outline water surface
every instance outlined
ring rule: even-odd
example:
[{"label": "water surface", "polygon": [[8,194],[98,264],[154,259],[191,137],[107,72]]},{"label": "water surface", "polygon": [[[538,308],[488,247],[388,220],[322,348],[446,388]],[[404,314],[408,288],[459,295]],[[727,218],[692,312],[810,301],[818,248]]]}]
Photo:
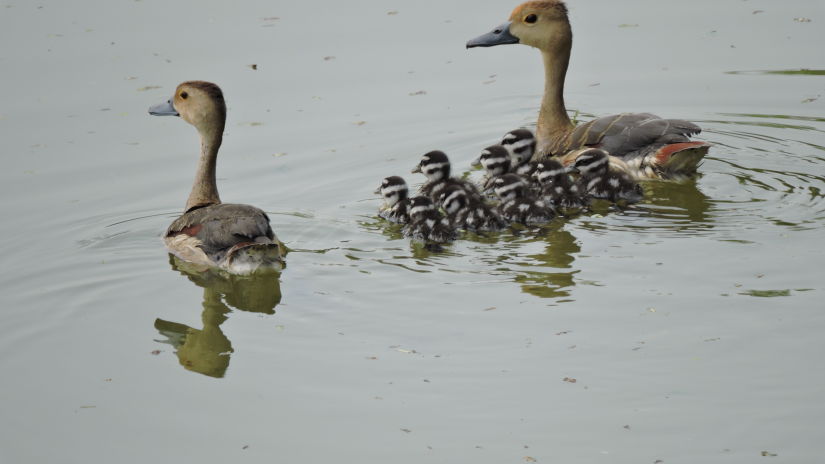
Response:
[{"label": "water surface", "polygon": [[[3,261],[0,360],[3,393],[0,452],[3,462],[191,461],[210,462],[649,462],[814,462],[821,457],[825,386],[822,235],[825,224],[825,66],[823,55],[825,8],[820,1],[570,2],[575,40],[565,100],[579,120],[624,111],[644,111],[696,121],[713,148],[694,182],[645,184],[648,200],[633,208],[461,240],[436,254],[413,245],[375,215],[379,201],[370,193],[385,175],[407,175],[422,152],[445,149],[461,172],[481,150],[512,128],[534,124],[543,83],[538,53],[521,46],[466,51],[463,43],[504,20],[514,4],[498,2],[322,2],[281,5],[272,2],[0,1],[0,66],[4,76],[0,110]],[[248,280],[195,271],[167,256],[159,236],[186,201],[198,147],[194,130],[176,118],[150,118],[145,112],[187,78],[218,82],[227,96],[229,115],[218,171],[222,199],[264,207],[291,252],[285,272]]]}]

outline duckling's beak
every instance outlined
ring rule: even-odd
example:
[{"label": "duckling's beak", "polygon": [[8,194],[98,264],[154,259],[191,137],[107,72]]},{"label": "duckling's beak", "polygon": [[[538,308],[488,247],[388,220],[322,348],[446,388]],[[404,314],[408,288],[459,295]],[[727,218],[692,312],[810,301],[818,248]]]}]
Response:
[{"label": "duckling's beak", "polygon": [[482,187],[482,192],[485,193],[489,192],[489,191],[493,190],[494,186],[494,178],[488,178]]},{"label": "duckling's beak", "polygon": [[471,167],[477,167],[481,166],[481,159],[480,157],[475,159],[470,163]]},{"label": "duckling's beak", "polygon": [[565,168],[565,172],[568,173],[572,174],[576,174],[580,173],[579,169],[574,165],[570,165]]},{"label": "duckling's beak", "polygon": [[508,21],[497,27],[492,31],[475,38],[467,42],[466,46],[467,48],[480,47],[488,47],[507,44],[516,44],[520,42],[520,38],[513,36],[510,32],[511,21]]},{"label": "duckling's beak", "polygon": [[411,170],[411,173],[421,173],[421,166],[420,164],[416,166]]},{"label": "duckling's beak", "polygon": [[148,111],[150,115],[161,116],[180,116],[174,107],[171,97],[170,99],[163,103],[157,104],[150,107]]},{"label": "duckling's beak", "polygon": [[381,192],[381,187],[379,184],[379,187],[375,189],[373,193],[376,194],[380,194]]}]

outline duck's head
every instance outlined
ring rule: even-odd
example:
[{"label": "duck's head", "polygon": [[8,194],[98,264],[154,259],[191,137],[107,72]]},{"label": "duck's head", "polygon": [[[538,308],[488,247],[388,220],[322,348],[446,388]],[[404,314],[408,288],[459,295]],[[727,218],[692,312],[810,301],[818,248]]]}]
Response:
[{"label": "duck's head", "polygon": [[494,181],[493,186],[495,193],[503,202],[511,199],[518,198],[523,196],[527,185],[523,178],[515,174],[506,174],[499,177]]},{"label": "duck's head", "polygon": [[569,169],[564,167],[557,159],[548,159],[542,161],[536,165],[536,169],[533,176],[539,183],[545,185],[553,182],[553,180],[559,178],[559,177],[568,175]]},{"label": "duck's head", "polygon": [[165,102],[149,107],[149,114],[159,116],[179,116],[202,132],[219,127],[222,133],[226,117],[226,107],[222,91],[216,84],[203,81],[189,81],[179,84],[173,96]]},{"label": "duck's head", "polygon": [[515,8],[510,16],[509,20],[489,32],[467,42],[467,48],[480,47],[487,47],[499,45],[520,43],[547,51],[560,51],[570,47],[572,39],[566,4],[559,0],[539,0],[525,2]]},{"label": "duck's head", "polygon": [[468,200],[467,193],[460,187],[455,184],[444,189],[439,198],[441,204],[445,212],[449,215],[453,215],[462,209],[466,207],[469,201]]},{"label": "duck's head", "polygon": [[427,154],[423,155],[419,163],[411,172],[414,173],[423,173],[431,183],[441,180],[446,179],[450,176],[450,162],[447,156],[444,152],[437,150],[426,153]]},{"label": "duck's head", "polygon": [[508,132],[503,138],[501,144],[509,153],[512,165],[517,167],[529,161],[532,157],[536,148],[536,139],[533,133],[527,129],[519,129]]},{"label": "duck's head", "polygon": [[578,155],[572,168],[572,171],[577,172],[583,177],[590,177],[598,175],[606,174],[609,168],[609,159],[608,154],[606,151],[599,149],[589,149]]},{"label": "duck's head", "polygon": [[407,198],[408,194],[408,187],[404,179],[399,176],[390,176],[383,179],[381,184],[375,192],[381,194],[387,206],[391,207],[400,201]]},{"label": "duck's head", "polygon": [[409,213],[411,218],[419,218],[425,215],[431,211],[435,211],[435,207],[432,201],[428,197],[422,196],[417,196],[410,199],[410,206]]}]

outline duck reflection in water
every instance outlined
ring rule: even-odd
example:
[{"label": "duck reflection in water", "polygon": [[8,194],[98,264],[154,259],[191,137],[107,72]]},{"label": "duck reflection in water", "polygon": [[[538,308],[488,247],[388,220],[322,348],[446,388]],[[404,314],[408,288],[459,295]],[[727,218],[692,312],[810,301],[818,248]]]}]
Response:
[{"label": "duck reflection in water", "polygon": [[272,271],[240,276],[231,274],[212,268],[205,268],[185,262],[169,254],[171,268],[179,272],[204,290],[203,298],[202,329],[196,329],[183,324],[157,318],[154,327],[168,339],[156,341],[171,344],[175,349],[180,363],[185,369],[216,378],[224,377],[230,361],[230,357],[233,350],[230,340],[219,327],[228,317],[233,308],[244,311],[268,314],[275,314],[274,309],[281,300],[279,273]]},{"label": "duck reflection in water", "polygon": [[[537,254],[525,255],[524,258],[530,258],[520,263],[525,267],[534,266],[544,268],[540,270],[523,270],[524,267],[520,267],[515,277],[514,281],[520,284],[523,292],[542,298],[567,298],[571,296],[571,291],[575,284],[574,276],[580,271],[572,267],[575,257],[581,250],[574,235],[564,229],[564,222],[557,220],[542,228],[545,233],[536,235],[536,241],[545,241],[547,245],[543,253]],[[548,272],[546,268],[554,268],[559,272]]]}]

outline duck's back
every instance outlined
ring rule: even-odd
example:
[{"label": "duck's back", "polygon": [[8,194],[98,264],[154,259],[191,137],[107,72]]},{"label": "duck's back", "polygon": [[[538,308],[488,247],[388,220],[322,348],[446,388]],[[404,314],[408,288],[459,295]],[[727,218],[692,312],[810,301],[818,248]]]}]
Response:
[{"label": "duck's back", "polygon": [[[701,132],[701,127],[688,121],[676,119],[664,119],[649,113],[622,113],[595,119],[575,127],[566,136],[554,141],[545,151],[555,156],[560,156],[581,148],[596,147],[607,151],[610,155],[623,159],[635,169],[640,171],[636,177],[673,177],[694,171],[708,150],[710,144],[700,141],[691,141],[690,137]],[[658,172],[644,172],[648,166]]]},{"label": "duck's back", "polygon": [[[279,258],[282,254],[281,245],[273,233],[266,213],[260,209],[249,205],[239,204],[226,204],[222,203],[199,208],[186,212],[171,224],[165,233],[165,241],[170,250],[186,260],[225,267],[242,265],[235,258],[250,259],[254,262],[248,264],[254,266],[267,266],[277,252]],[[249,250],[239,253],[239,249],[254,247],[257,251]]]}]

